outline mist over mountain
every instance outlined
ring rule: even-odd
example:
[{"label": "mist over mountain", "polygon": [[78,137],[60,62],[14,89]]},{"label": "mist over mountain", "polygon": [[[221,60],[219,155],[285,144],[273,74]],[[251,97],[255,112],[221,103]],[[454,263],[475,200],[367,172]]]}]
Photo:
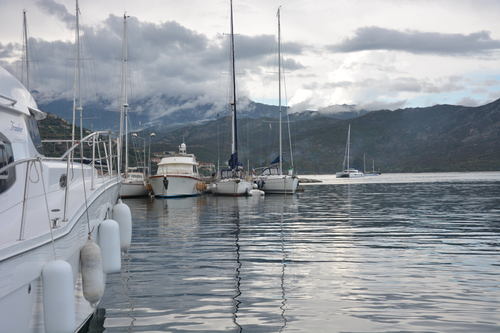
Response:
[{"label": "mist over mountain", "polygon": [[[133,130],[139,130],[153,126],[158,127],[163,131],[169,131],[190,124],[200,123],[226,116],[230,114],[229,105],[221,105],[214,103],[200,104],[195,101],[185,100],[179,97],[163,96],[156,98],[143,99],[129,103],[129,124]],[[83,106],[83,127],[94,130],[108,130],[119,131],[120,106],[114,101],[100,99]],[[348,119],[357,117],[368,112],[364,110],[358,111],[354,105],[340,105],[323,108],[317,111],[306,110],[289,114],[290,120],[295,121],[303,120],[321,116],[332,117],[339,119]],[[265,117],[278,119],[279,114],[278,106],[257,103],[242,97],[238,102],[238,117],[256,119]],[[44,111],[53,114],[70,122],[73,122],[73,102],[65,99],[60,99],[40,104],[39,108]],[[290,107],[282,107],[282,114],[284,118]],[[76,123],[79,124],[79,114],[76,110]]]},{"label": "mist over mountain", "polygon": [[[289,132],[292,141],[293,161],[295,170],[301,174],[320,173],[334,173],[341,170],[346,147],[348,125],[351,125],[351,166],[363,171],[366,160],[366,169],[371,169],[373,159],[376,169],[385,172],[419,172],[500,170],[500,151],[497,146],[500,139],[500,99],[492,103],[478,107],[469,107],[446,105],[437,105],[432,107],[400,109],[395,111],[383,110],[370,112],[358,117],[343,120],[331,117],[319,116],[290,122],[290,133],[287,125],[283,125],[284,137],[284,157],[287,167],[291,162],[287,137]],[[188,151],[196,154],[201,161],[224,164],[230,155],[226,141],[230,126],[228,118],[200,125],[187,126],[158,136],[153,145],[157,151],[160,147],[175,151],[183,138],[188,146]],[[246,166],[255,167],[264,166],[277,156],[279,151],[276,120],[269,118],[254,119],[245,118],[239,121],[240,160]]]},{"label": "mist over mountain", "polygon": [[[348,126],[351,125],[351,166],[362,171],[366,162],[366,169],[371,170],[372,163],[382,172],[492,171],[500,169],[500,150],[497,145],[500,140],[500,100],[478,107],[469,107],[449,105],[436,105],[431,107],[398,109],[394,111],[382,110],[369,112],[347,111],[343,114],[306,111],[289,115],[289,121],[283,123],[283,156],[286,169],[293,163],[294,170],[300,174],[333,173],[341,170],[345,154]],[[183,141],[187,144],[188,152],[196,155],[199,162],[225,165],[230,155],[229,137],[231,125],[229,116],[221,114],[200,119],[198,115],[211,109],[207,106],[201,110],[186,110],[156,121],[154,126],[149,127],[142,123],[144,131],[135,130],[141,137],[148,138],[151,131],[157,133],[151,144],[151,151],[161,154],[176,151]],[[241,110],[238,125],[239,159],[245,167],[256,168],[265,166],[279,154],[277,107],[249,102],[246,110]],[[290,137],[293,155],[290,154]]]}]

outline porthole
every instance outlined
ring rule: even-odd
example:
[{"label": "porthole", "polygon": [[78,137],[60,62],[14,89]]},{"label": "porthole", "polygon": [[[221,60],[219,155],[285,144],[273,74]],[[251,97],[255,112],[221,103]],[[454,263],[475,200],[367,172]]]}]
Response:
[{"label": "porthole", "polygon": [[67,184],[67,176],[66,174],[62,174],[60,177],[59,184],[61,189],[62,189],[66,188]]}]

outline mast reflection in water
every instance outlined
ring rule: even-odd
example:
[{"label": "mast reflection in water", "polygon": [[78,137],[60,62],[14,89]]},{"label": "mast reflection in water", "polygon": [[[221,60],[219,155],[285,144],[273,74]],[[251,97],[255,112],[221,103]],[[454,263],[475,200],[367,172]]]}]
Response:
[{"label": "mast reflection in water", "polygon": [[468,173],[464,174],[382,175],[369,181],[308,186],[300,195],[232,198],[204,196],[178,199],[127,199],[134,218],[133,242],[121,274],[108,275],[108,287],[99,306],[97,321],[106,332],[183,332],[187,331],[274,332],[284,331],[379,332],[409,331],[470,332],[500,332],[500,296],[498,256],[500,248],[500,173]]}]

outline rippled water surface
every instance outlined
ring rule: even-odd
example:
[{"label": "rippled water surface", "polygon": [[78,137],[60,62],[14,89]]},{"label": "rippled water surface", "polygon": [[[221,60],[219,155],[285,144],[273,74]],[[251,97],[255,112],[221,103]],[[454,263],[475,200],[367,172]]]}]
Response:
[{"label": "rippled water surface", "polygon": [[217,332],[500,332],[500,172],[459,174],[383,175],[353,182],[338,181],[324,176],[321,185],[307,185],[299,195],[233,198],[205,196],[176,199],[126,199],[133,213],[133,243],[124,260],[122,273],[108,276],[107,287],[98,311],[98,320],[90,323],[91,331],[122,332],[175,332],[192,331]]}]

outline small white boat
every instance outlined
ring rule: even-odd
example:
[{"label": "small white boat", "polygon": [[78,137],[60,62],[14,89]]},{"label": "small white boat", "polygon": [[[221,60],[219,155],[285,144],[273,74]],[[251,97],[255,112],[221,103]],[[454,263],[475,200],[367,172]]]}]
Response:
[{"label": "small white boat", "polygon": [[231,130],[231,151],[232,153],[229,162],[229,167],[218,171],[217,177],[213,179],[210,185],[211,192],[216,195],[235,196],[239,196],[248,195],[249,191],[253,189],[253,184],[245,176],[243,170],[242,165],[238,160],[237,124],[236,91],[236,81],[234,51],[233,15],[232,4],[232,0],[230,1],[231,22],[230,29],[231,27],[231,55],[232,99],[230,103],[231,109],[231,120],[232,125]]},{"label": "small white boat", "polygon": [[158,165],[157,174],[150,177],[149,181],[152,187],[154,196],[159,197],[171,197],[192,196],[199,195],[206,187],[205,183],[198,171],[198,164],[194,154],[187,154],[185,142],[179,148],[179,153],[169,156],[163,157]]},{"label": "small white boat", "polygon": [[365,174],[361,172],[354,168],[350,167],[350,126],[349,124],[348,133],[347,143],[346,154],[343,163],[343,171],[339,172],[336,173],[336,178],[348,178],[363,177],[364,175]]},{"label": "small white boat", "polygon": [[262,173],[254,178],[254,183],[257,184],[258,188],[269,194],[295,194],[298,184],[298,178],[293,175],[293,167],[289,170],[289,174],[283,174],[282,170],[283,166],[282,155],[282,124],[281,101],[281,49],[280,26],[280,7],[277,14],[278,20],[278,84],[279,106],[279,143],[280,153],[277,159],[279,163],[270,166],[263,169]]},{"label": "small white boat", "polygon": [[364,164],[364,168],[365,170],[364,175],[367,176],[376,176],[381,175],[380,169],[379,171],[375,171],[374,162],[373,158],[372,160],[372,170],[367,172],[366,173],[365,162]]},{"label": "small white boat", "polygon": [[243,174],[242,170],[237,170],[225,169],[220,171],[218,179],[210,184],[210,190],[213,194],[217,195],[232,196],[246,196],[253,189],[253,185],[250,181],[246,180],[246,178]]},{"label": "small white boat", "polygon": [[360,177],[364,177],[365,175],[361,172],[351,167],[351,168],[347,170],[343,170],[342,172],[337,172],[336,174],[336,178],[349,178]]},{"label": "small white boat", "polygon": [[121,271],[121,251],[130,245],[132,227],[129,208],[118,200],[121,182],[119,168],[119,154],[116,136],[109,132],[95,132],[77,141],[64,141],[73,146],[60,157],[45,157],[36,121],[45,119],[45,113],[39,110],[32,96],[12,75],[0,66],[0,185],[0,332],[74,332],[79,330],[93,313],[104,291],[107,274]]},{"label": "small white boat", "polygon": [[264,169],[260,175],[254,178],[254,183],[267,194],[295,194],[299,181],[297,177],[291,174],[287,175],[282,174],[277,166],[271,166]]},{"label": "small white boat", "polygon": [[147,184],[147,180],[143,172],[129,171],[126,178],[123,179],[120,193],[121,197],[125,198],[130,197],[136,197],[147,196],[148,194]]}]

